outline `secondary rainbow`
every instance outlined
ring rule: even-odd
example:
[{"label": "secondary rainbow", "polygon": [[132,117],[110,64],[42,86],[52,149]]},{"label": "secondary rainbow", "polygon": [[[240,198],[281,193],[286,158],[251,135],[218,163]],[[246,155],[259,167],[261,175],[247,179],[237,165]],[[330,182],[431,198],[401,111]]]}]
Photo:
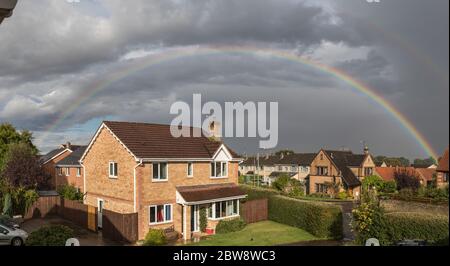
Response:
[{"label": "secondary rainbow", "polygon": [[[399,111],[387,100],[377,93],[367,85],[353,77],[343,71],[297,55],[288,51],[250,46],[195,46],[190,47],[167,49],[157,53],[141,58],[129,60],[125,62],[125,66],[102,77],[91,83],[70,106],[55,119],[46,129],[47,134],[55,130],[71,115],[83,104],[91,99],[99,92],[105,89],[112,84],[147,68],[158,64],[189,57],[223,54],[264,55],[299,63],[305,65],[332,76],[344,82],[353,88],[367,96],[382,107],[394,118],[399,122],[402,126],[415,140],[427,155],[434,158],[438,158],[437,154],[426,139],[406,116]],[[46,134],[40,139],[43,141],[47,138]]]}]

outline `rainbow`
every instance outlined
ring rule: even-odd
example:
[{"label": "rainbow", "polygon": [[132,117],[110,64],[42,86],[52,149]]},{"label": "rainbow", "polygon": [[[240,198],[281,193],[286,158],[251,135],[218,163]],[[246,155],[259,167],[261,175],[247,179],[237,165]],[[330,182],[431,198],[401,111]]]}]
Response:
[{"label": "rainbow", "polygon": [[418,144],[429,157],[438,158],[437,154],[426,139],[412,123],[409,119],[398,110],[387,100],[377,93],[367,85],[339,69],[319,63],[297,55],[289,51],[249,46],[237,46],[220,45],[216,46],[195,46],[189,47],[168,49],[139,59],[133,59],[131,64],[126,64],[126,67],[120,69],[112,72],[91,83],[70,106],[48,125],[45,130],[46,134],[41,138],[42,141],[46,139],[48,133],[56,129],[85,102],[94,97],[98,93],[112,84],[148,67],[175,60],[190,57],[223,54],[250,55],[260,55],[262,54],[285,60],[302,64],[332,76],[339,80],[344,82],[371,99],[389,113],[392,117],[396,119]]}]

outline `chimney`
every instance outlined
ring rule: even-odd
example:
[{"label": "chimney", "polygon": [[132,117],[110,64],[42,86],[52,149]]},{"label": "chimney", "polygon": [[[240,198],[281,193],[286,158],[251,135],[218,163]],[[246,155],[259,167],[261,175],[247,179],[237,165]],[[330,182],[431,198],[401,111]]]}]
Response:
[{"label": "chimney", "polygon": [[219,141],[221,140],[221,126],[220,122],[214,120],[210,122],[208,130],[209,130],[209,136]]}]

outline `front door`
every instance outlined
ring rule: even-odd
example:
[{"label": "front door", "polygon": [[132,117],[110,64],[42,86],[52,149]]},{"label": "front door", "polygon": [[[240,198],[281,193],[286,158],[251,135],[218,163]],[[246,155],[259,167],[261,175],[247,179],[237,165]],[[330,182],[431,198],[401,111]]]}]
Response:
[{"label": "front door", "polygon": [[98,211],[98,216],[97,214],[98,220],[98,228],[102,228],[102,216],[103,212],[104,202],[102,199],[98,199],[98,206],[97,204],[98,208],[97,207]]},{"label": "front door", "polygon": [[199,210],[198,205],[193,205],[195,206],[191,206],[191,232],[198,232],[199,230]]}]

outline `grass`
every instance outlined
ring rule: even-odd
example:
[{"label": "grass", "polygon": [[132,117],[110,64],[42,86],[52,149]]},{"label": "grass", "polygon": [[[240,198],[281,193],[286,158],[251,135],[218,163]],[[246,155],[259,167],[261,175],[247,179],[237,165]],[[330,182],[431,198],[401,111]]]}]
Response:
[{"label": "grass", "polygon": [[292,243],[303,241],[319,240],[320,239],[301,229],[281,224],[271,221],[265,221],[247,225],[242,231],[223,234],[218,234],[207,237],[199,242],[190,244],[188,245],[205,246],[268,246]]}]

